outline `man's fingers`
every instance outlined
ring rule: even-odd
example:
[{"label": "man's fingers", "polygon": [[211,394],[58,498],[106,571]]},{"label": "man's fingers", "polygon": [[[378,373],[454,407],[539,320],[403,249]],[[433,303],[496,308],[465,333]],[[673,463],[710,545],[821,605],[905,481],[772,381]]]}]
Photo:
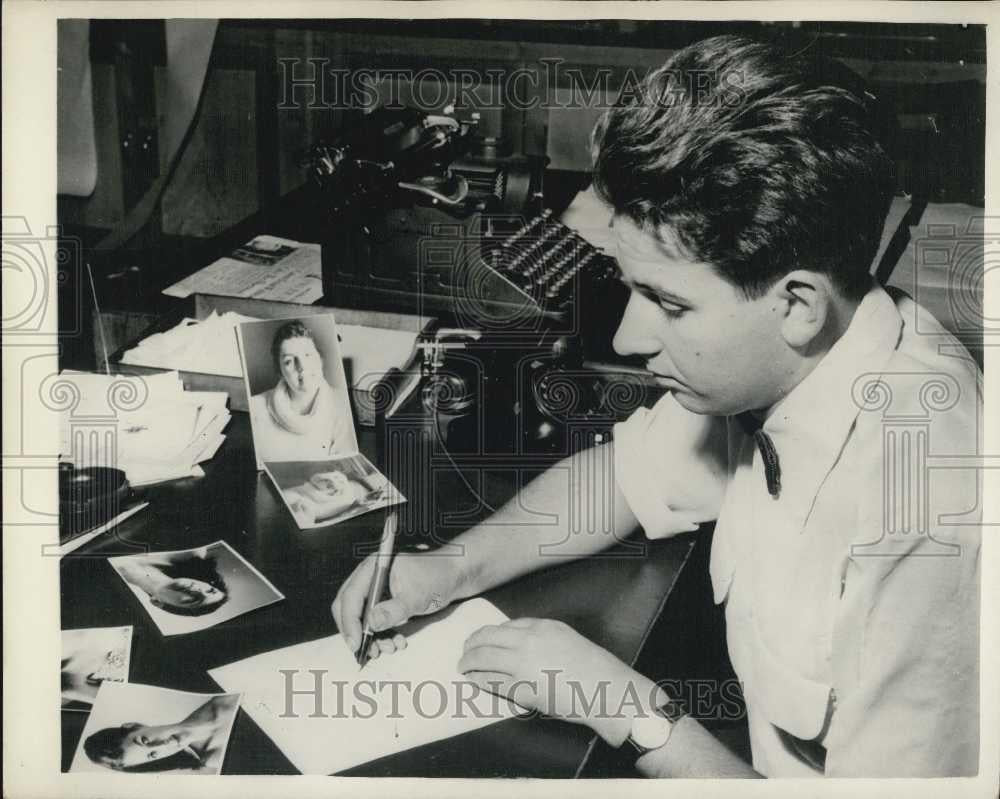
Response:
[{"label": "man's fingers", "polygon": [[524,635],[522,631],[513,627],[493,625],[486,625],[473,632],[466,640],[464,644],[464,652],[478,646],[488,645],[506,648],[515,648],[524,642]]},{"label": "man's fingers", "polygon": [[361,638],[362,615],[367,592],[366,586],[370,583],[374,562],[372,558],[368,558],[350,575],[338,593],[333,605],[333,610],[335,621],[351,652],[357,651]]},{"label": "man's fingers", "polygon": [[539,623],[540,619],[529,617],[521,617],[517,618],[511,619],[503,623],[503,627],[519,629],[525,629],[535,626]]},{"label": "man's fingers", "polygon": [[513,676],[517,663],[517,658],[513,650],[494,646],[482,645],[466,651],[458,663],[458,670],[462,673],[473,671],[485,671],[498,672]]},{"label": "man's fingers", "polygon": [[408,620],[410,614],[406,605],[401,599],[391,598],[377,604],[372,611],[371,620],[372,630],[378,632],[402,625]]},{"label": "man's fingers", "polygon": [[391,637],[377,638],[371,643],[369,651],[372,658],[376,658],[383,654],[390,654],[405,649],[407,645],[406,637],[401,634],[397,633]]},{"label": "man's fingers", "polygon": [[512,680],[510,675],[492,671],[471,671],[465,675],[467,679],[475,684],[484,691],[506,697],[510,695],[510,688]]}]

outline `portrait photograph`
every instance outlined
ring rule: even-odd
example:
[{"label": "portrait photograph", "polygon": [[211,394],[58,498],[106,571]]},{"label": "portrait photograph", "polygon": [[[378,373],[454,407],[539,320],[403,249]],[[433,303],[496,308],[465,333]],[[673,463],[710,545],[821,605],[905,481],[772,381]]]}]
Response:
[{"label": "portrait photograph", "polygon": [[323,459],[333,455],[357,452],[358,448],[347,383],[333,314],[323,314],[296,319],[264,320],[239,324],[238,333],[250,413],[254,445],[258,468],[266,461]]},{"label": "portrait photograph", "polygon": [[265,464],[265,468],[300,528],[306,529],[331,525],[363,514],[373,510],[404,502],[405,498],[371,462],[360,453],[324,461],[271,462]]},{"label": "portrait photograph", "polygon": [[163,635],[177,635],[206,629],[246,613],[282,600],[284,596],[258,571],[226,543],[220,541],[202,547],[184,550],[157,552],[109,558],[109,563],[128,586]]},{"label": "portrait photograph", "polygon": [[90,709],[103,682],[128,682],[132,632],[132,626],[116,627],[63,630],[61,634],[61,706],[63,710],[86,711]]},{"label": "portrait photograph", "polygon": [[240,694],[198,694],[139,684],[105,683],[100,689],[82,734],[70,768],[72,772],[216,775],[220,772],[240,700]]}]

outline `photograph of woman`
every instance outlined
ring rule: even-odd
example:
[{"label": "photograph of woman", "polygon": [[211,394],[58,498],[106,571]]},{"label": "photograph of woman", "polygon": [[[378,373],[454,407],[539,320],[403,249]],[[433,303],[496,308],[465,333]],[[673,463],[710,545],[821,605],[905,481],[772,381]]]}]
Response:
[{"label": "photograph of woman", "polygon": [[317,459],[358,450],[348,390],[333,317],[323,314],[296,320],[266,320],[239,325],[240,347],[243,361],[255,449],[259,468],[266,461]]},{"label": "photograph of woman", "polygon": [[320,462],[279,462],[267,464],[267,470],[300,528],[305,529],[333,524],[362,514],[372,510],[405,501],[401,494],[363,455],[357,454]]},{"label": "photograph of woman", "polygon": [[100,690],[72,764],[70,771],[95,771],[108,769],[125,773],[166,772],[200,774],[219,774],[240,699],[240,694],[205,695],[189,693],[136,684],[109,684]]},{"label": "photograph of woman", "polygon": [[132,626],[63,630],[61,634],[61,706],[63,710],[89,710],[103,681],[124,682],[128,680],[131,646]]},{"label": "photograph of woman", "polygon": [[205,629],[244,613],[283,599],[283,595],[225,542],[220,541],[200,548],[109,558],[109,562],[140,601],[163,634],[170,635]]}]

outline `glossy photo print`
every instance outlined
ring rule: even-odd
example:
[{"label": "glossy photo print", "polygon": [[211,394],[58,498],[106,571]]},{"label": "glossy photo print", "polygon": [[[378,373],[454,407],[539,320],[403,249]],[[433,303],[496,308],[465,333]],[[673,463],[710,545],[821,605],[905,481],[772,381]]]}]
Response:
[{"label": "glossy photo print", "polygon": [[132,633],[132,626],[63,630],[61,634],[61,706],[63,710],[88,711],[103,682],[128,682]]},{"label": "glossy photo print", "polygon": [[296,319],[265,320],[243,323],[237,327],[249,406],[255,452],[259,469],[265,461],[319,459],[358,451],[348,383],[345,373],[333,314],[320,314]]},{"label": "glossy photo print", "polygon": [[377,509],[404,502],[405,498],[365,456],[357,454],[323,461],[275,462],[265,463],[265,468],[300,528],[307,529],[331,525]]},{"label": "glossy photo print", "polygon": [[225,542],[220,541],[201,547],[187,550],[156,552],[109,558],[109,563],[126,583],[163,635],[176,635],[206,629],[241,615],[284,599],[284,595]]},{"label": "glossy photo print", "polygon": [[240,700],[240,694],[198,694],[139,684],[105,683],[100,689],[82,734],[69,771],[76,772],[216,775],[220,772]]}]

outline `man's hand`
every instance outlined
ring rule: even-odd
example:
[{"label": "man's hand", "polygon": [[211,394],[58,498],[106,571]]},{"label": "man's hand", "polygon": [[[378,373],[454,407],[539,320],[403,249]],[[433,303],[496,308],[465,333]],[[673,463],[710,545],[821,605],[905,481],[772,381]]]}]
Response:
[{"label": "man's hand", "polygon": [[[388,579],[390,598],[377,604],[372,611],[372,627],[375,632],[382,632],[402,625],[412,617],[436,612],[456,599],[460,582],[459,567],[461,559],[446,555],[398,553],[393,562]],[[338,628],[353,653],[361,643],[364,607],[370,587],[376,557],[374,553],[362,562],[342,585],[331,607],[331,611]],[[405,639],[398,634],[390,638],[380,638],[374,645],[370,654],[389,653],[405,646]]]},{"label": "man's hand", "polygon": [[587,639],[562,622],[543,619],[520,618],[501,624],[482,627],[467,639],[458,669],[483,689],[504,695],[521,706],[554,717],[589,726],[614,746],[619,746],[627,737],[632,714],[659,704],[655,683],[639,674],[610,653]]}]

